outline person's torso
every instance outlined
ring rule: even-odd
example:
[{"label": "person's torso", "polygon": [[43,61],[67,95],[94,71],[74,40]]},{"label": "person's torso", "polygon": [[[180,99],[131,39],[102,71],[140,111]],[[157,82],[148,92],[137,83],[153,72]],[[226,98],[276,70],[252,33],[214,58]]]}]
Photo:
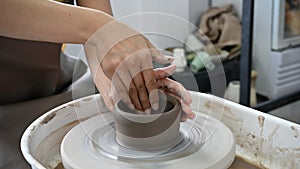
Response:
[{"label": "person's torso", "polygon": [[[0,36],[0,105],[22,101],[37,98],[48,96],[59,92],[71,80],[66,78],[60,63],[61,45],[62,44],[45,42],[31,41],[9,38]],[[61,0],[72,4],[73,0]]]}]

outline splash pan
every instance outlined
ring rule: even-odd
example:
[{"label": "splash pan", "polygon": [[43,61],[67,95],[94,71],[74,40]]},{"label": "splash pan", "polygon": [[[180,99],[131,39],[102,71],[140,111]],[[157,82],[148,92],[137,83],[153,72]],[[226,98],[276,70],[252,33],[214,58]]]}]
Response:
[{"label": "splash pan", "polygon": [[[197,169],[202,168],[200,160],[211,161],[219,151],[226,151],[222,148],[226,145],[224,142],[227,136],[223,138],[217,137],[218,143],[214,149],[210,151],[208,149],[210,142],[216,141],[216,136],[220,128],[224,128],[224,124],[230,129],[234,136],[235,140],[236,156],[262,168],[282,169],[283,168],[300,168],[300,127],[299,125],[243,106],[208,94],[194,92],[190,92],[193,98],[192,110],[196,112],[202,112],[197,114],[200,125],[201,136],[198,137],[203,140],[208,139],[200,144],[197,151],[190,152],[186,154],[182,153],[182,157],[171,151],[160,156],[160,158],[166,158],[163,161],[153,162],[145,160],[148,155],[140,156],[141,152],[137,152],[135,157],[132,152],[128,157],[128,150],[123,149],[117,145],[114,150],[121,150],[119,151],[113,151],[105,149],[101,152],[94,152],[88,151],[91,161],[97,159],[100,164],[104,164],[97,168],[152,168],[173,169],[192,168]],[[62,141],[67,133],[81,122],[100,115],[111,114],[105,106],[101,95],[96,94],[66,103],[46,113],[34,121],[26,130],[23,135],[21,142],[21,149],[24,156],[33,169],[57,169],[62,167],[60,150]],[[209,137],[201,128],[214,123],[218,119],[223,123],[218,123],[211,129],[216,133]],[[182,123],[181,126],[193,126],[194,121],[188,121],[188,123]],[[108,119],[104,124],[105,126],[114,125]],[[178,146],[177,152],[182,152],[185,148]],[[90,134],[97,129],[97,125],[89,131]],[[182,135],[186,136],[186,132],[186,129],[181,129]],[[215,165],[209,168],[227,168],[225,167],[219,167]],[[108,133],[103,129],[107,136],[114,133]],[[78,152],[73,146],[71,151]],[[107,140],[107,144],[113,144],[112,142]],[[186,142],[186,145],[193,143]],[[98,137],[94,135],[94,140]],[[201,113],[207,114],[206,116]],[[79,152],[78,156],[81,156]]]},{"label": "splash pan", "polygon": [[116,142],[116,135],[114,125],[114,121],[111,113],[103,113],[105,114],[98,115],[79,124],[70,130],[63,139],[61,146],[61,150],[62,160],[65,168],[109,168],[113,167],[132,168],[153,168],[153,166],[157,166],[160,168],[167,168],[178,169],[187,166],[190,168],[228,168],[234,160],[235,154],[235,143],[233,135],[229,129],[225,125],[214,119],[205,115],[198,113],[196,119],[181,124],[180,129],[181,136],[178,144],[171,148],[157,151],[141,151],[123,147]]}]

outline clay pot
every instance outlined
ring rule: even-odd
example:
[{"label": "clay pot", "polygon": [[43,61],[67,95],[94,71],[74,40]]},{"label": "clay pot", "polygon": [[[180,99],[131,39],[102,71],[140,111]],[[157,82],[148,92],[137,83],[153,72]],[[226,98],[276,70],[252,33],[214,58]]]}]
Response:
[{"label": "clay pot", "polygon": [[135,111],[131,110],[121,101],[117,102],[115,108],[113,115],[115,121],[116,133],[116,141],[121,145],[128,148],[138,150],[161,150],[170,148],[177,144],[180,140],[180,136],[179,127],[180,127],[181,107],[180,103],[174,98],[170,96],[160,97],[160,105],[158,111],[151,110],[151,114],[147,115],[139,114]]}]

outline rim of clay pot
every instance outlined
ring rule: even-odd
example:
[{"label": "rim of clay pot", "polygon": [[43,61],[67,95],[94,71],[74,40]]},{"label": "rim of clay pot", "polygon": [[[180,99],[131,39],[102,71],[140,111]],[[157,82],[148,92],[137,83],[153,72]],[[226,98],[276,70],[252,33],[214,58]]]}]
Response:
[{"label": "rim of clay pot", "polygon": [[[151,109],[151,114],[137,114],[139,113],[135,110],[132,110],[127,107],[122,100],[119,100],[115,105],[115,109],[114,113],[117,113],[128,120],[133,122],[140,123],[148,123],[152,122],[162,116],[167,116],[171,114],[176,109],[181,109],[180,108],[180,104],[179,101],[175,98],[171,96],[167,95],[163,97],[160,96],[160,100],[159,109],[155,111],[156,110]],[[168,104],[172,104],[170,108],[169,109]],[[164,100],[164,102],[163,103],[160,101]],[[180,110],[179,110],[179,114],[180,112]]]}]

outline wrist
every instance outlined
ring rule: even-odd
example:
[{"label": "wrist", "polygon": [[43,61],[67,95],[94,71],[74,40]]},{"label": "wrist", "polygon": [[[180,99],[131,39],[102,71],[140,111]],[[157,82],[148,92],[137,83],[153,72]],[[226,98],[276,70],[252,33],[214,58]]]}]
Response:
[{"label": "wrist", "polygon": [[107,14],[98,11],[94,11],[91,15],[89,13],[85,19],[81,19],[84,21],[80,23],[79,30],[80,30],[78,35],[79,37],[80,42],[84,44],[85,43],[99,30],[104,27],[111,22],[113,22],[115,19]]},{"label": "wrist", "polygon": [[101,53],[98,53],[98,58],[102,60],[103,55],[107,53],[110,49],[120,42],[128,38],[133,36],[140,35],[139,33],[125,24],[121,22],[120,22],[113,18],[104,24],[101,24],[101,26],[95,26],[95,28],[93,28],[89,31],[93,33],[88,33],[87,32],[88,36],[85,35],[85,39],[86,37],[89,38],[85,41],[85,45],[94,46]]}]

